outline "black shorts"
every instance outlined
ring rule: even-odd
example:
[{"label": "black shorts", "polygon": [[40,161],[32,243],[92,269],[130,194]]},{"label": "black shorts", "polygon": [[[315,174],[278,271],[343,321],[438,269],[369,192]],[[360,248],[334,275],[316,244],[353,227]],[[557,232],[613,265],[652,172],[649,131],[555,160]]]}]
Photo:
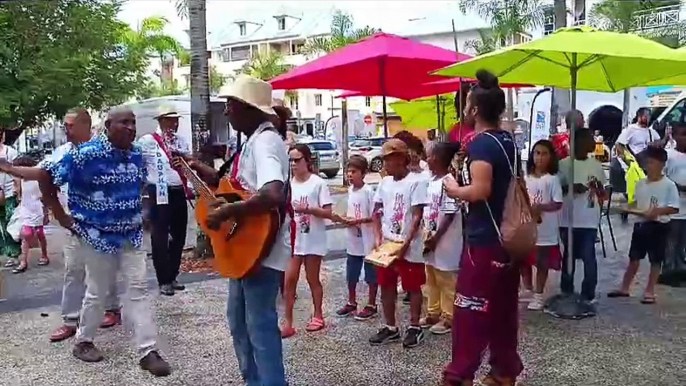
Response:
[{"label": "black shorts", "polygon": [[664,261],[665,257],[667,241],[670,227],[668,223],[652,222],[640,222],[634,224],[629,254],[629,258],[634,261],[644,259],[647,255],[649,260],[652,265],[659,265]]}]

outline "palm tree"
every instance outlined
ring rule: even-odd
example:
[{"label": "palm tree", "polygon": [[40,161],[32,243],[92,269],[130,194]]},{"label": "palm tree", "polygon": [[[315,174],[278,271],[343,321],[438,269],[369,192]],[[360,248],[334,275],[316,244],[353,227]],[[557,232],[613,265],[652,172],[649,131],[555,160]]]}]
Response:
[{"label": "palm tree", "polygon": [[479,35],[479,39],[468,40],[464,43],[464,47],[465,51],[470,50],[477,55],[482,55],[496,50],[498,45],[501,40],[502,42],[502,37],[497,36],[493,31],[478,30]]},{"label": "palm tree", "polygon": [[355,43],[380,31],[380,30],[367,26],[356,29],[354,27],[354,20],[352,16],[339,10],[334,10],[333,17],[331,23],[329,36],[310,37],[301,50],[302,53],[309,57],[315,56],[331,52],[350,44]]},{"label": "palm tree", "polygon": [[263,52],[254,52],[249,61],[241,68],[239,72],[246,74],[259,79],[267,81],[290,70],[293,66],[289,65],[284,62],[284,57],[279,51],[269,51]]},{"label": "palm tree", "polygon": [[[189,30],[191,58],[190,79],[191,113],[191,122],[193,133],[193,151],[202,158],[200,151],[209,137],[209,128],[211,124],[207,121],[211,118],[210,109],[210,87],[208,62],[206,12],[206,0],[174,0],[179,17],[189,19]],[[198,230],[197,234],[195,256],[204,258],[212,256],[211,245],[206,235]]]},{"label": "palm tree", "polygon": [[[491,24],[492,32],[492,36],[496,38],[496,46],[509,45],[517,43],[517,38],[529,32],[530,30],[543,24],[544,16],[543,8],[540,0],[460,0],[459,7],[462,12],[472,11],[477,13],[480,17],[486,20]],[[513,100],[512,89],[507,88],[507,116],[510,121],[513,117]]]},{"label": "palm tree", "polygon": [[[149,17],[142,20],[139,24],[137,30],[129,29],[123,31],[123,42],[131,49],[136,50],[146,57],[156,56],[160,58],[160,63],[161,67],[165,67],[165,58],[168,54],[179,55],[183,50],[180,43],[174,38],[164,33],[164,29],[169,23],[168,19],[161,17]],[[160,82],[165,81],[162,78],[162,71],[160,71]]]},{"label": "palm tree", "polygon": [[[664,42],[668,41],[675,36],[679,36],[679,30],[686,27],[681,22],[673,26],[669,26],[653,28],[649,31],[645,31],[637,30],[636,22],[636,18],[640,13],[651,12],[655,12],[659,8],[669,6],[681,5],[684,2],[679,0],[669,1],[626,1],[607,0],[594,4],[590,14],[594,25],[602,29],[623,33],[638,33],[657,41]],[[630,89],[623,90],[623,117],[622,122],[623,126],[627,126],[629,119],[630,99],[631,101]],[[678,41],[675,45],[679,45]]]}]

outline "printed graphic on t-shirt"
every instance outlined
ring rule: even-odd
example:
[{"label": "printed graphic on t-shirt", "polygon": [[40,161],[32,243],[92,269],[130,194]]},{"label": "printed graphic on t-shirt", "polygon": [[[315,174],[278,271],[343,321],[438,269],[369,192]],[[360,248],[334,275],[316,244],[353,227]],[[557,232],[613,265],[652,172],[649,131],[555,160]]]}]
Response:
[{"label": "printed graphic on t-shirt", "polygon": [[391,220],[391,234],[402,235],[402,224],[404,219],[405,209],[405,204],[404,195],[396,192],[394,199],[393,210],[393,214]]},{"label": "printed graphic on t-shirt", "polygon": [[[362,217],[362,210],[361,203],[353,203],[354,217],[355,220],[360,220]],[[360,226],[356,226],[355,228],[356,232],[356,237],[362,237],[362,231]]]},{"label": "printed graphic on t-shirt", "polygon": [[[298,217],[298,221],[300,232],[306,234],[310,232],[310,216],[307,214],[299,213]],[[299,206],[302,208],[309,208],[308,197],[306,196],[301,196],[299,200]]]},{"label": "printed graphic on t-shirt", "polygon": [[655,196],[651,196],[650,200],[650,204],[649,208],[653,209],[658,207],[658,198]]},{"label": "printed graphic on t-shirt", "polygon": [[441,205],[441,194],[432,194],[431,199],[430,207],[428,216],[426,220],[426,227],[429,232],[434,232],[438,230],[439,209]]},{"label": "printed graphic on t-shirt", "polygon": [[532,195],[531,196],[531,204],[534,205],[539,205],[543,203],[543,191],[539,189],[537,189],[535,193]]},{"label": "printed graphic on t-shirt", "polygon": [[588,203],[587,207],[590,208],[594,208],[599,195],[595,188],[595,187],[598,183],[598,181],[596,177],[592,176],[588,176]]},{"label": "printed graphic on t-shirt", "polygon": [[[463,163],[461,173],[463,186],[471,185],[471,178],[469,172],[469,165],[470,161],[468,156],[466,156]],[[460,200],[457,204],[461,206],[461,210],[466,214],[470,213],[469,212],[469,202]]]}]

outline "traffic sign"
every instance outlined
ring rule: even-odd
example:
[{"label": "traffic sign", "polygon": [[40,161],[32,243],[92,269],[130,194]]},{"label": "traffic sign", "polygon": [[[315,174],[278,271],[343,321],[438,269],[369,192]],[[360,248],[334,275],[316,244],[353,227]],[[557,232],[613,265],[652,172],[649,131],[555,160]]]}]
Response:
[{"label": "traffic sign", "polygon": [[366,115],[364,118],[364,124],[369,125],[373,124],[372,123],[372,117],[370,115]]}]

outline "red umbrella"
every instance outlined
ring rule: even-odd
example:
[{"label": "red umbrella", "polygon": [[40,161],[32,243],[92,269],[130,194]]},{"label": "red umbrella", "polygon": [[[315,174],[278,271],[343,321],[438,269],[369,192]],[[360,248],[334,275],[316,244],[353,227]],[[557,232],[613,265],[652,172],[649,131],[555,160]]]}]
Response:
[{"label": "red umbrella", "polygon": [[[403,91],[396,95],[394,97],[406,100],[412,100],[425,97],[445,94],[455,92],[461,89],[461,81],[468,84],[474,80],[470,79],[451,78],[422,84],[414,86],[406,83]],[[340,98],[344,98],[364,96],[377,96],[354,91],[345,91],[337,97]],[[520,88],[523,87],[532,87],[531,85],[515,84],[503,84],[502,87]]]},{"label": "red umbrella", "polygon": [[368,95],[401,97],[409,84],[419,84],[435,81],[437,77],[428,74],[431,71],[472,57],[428,44],[420,43],[410,39],[389,34],[378,33],[357,43],[346,46],[327,55],[307,63],[269,81],[275,89],[307,89],[352,90]]}]

